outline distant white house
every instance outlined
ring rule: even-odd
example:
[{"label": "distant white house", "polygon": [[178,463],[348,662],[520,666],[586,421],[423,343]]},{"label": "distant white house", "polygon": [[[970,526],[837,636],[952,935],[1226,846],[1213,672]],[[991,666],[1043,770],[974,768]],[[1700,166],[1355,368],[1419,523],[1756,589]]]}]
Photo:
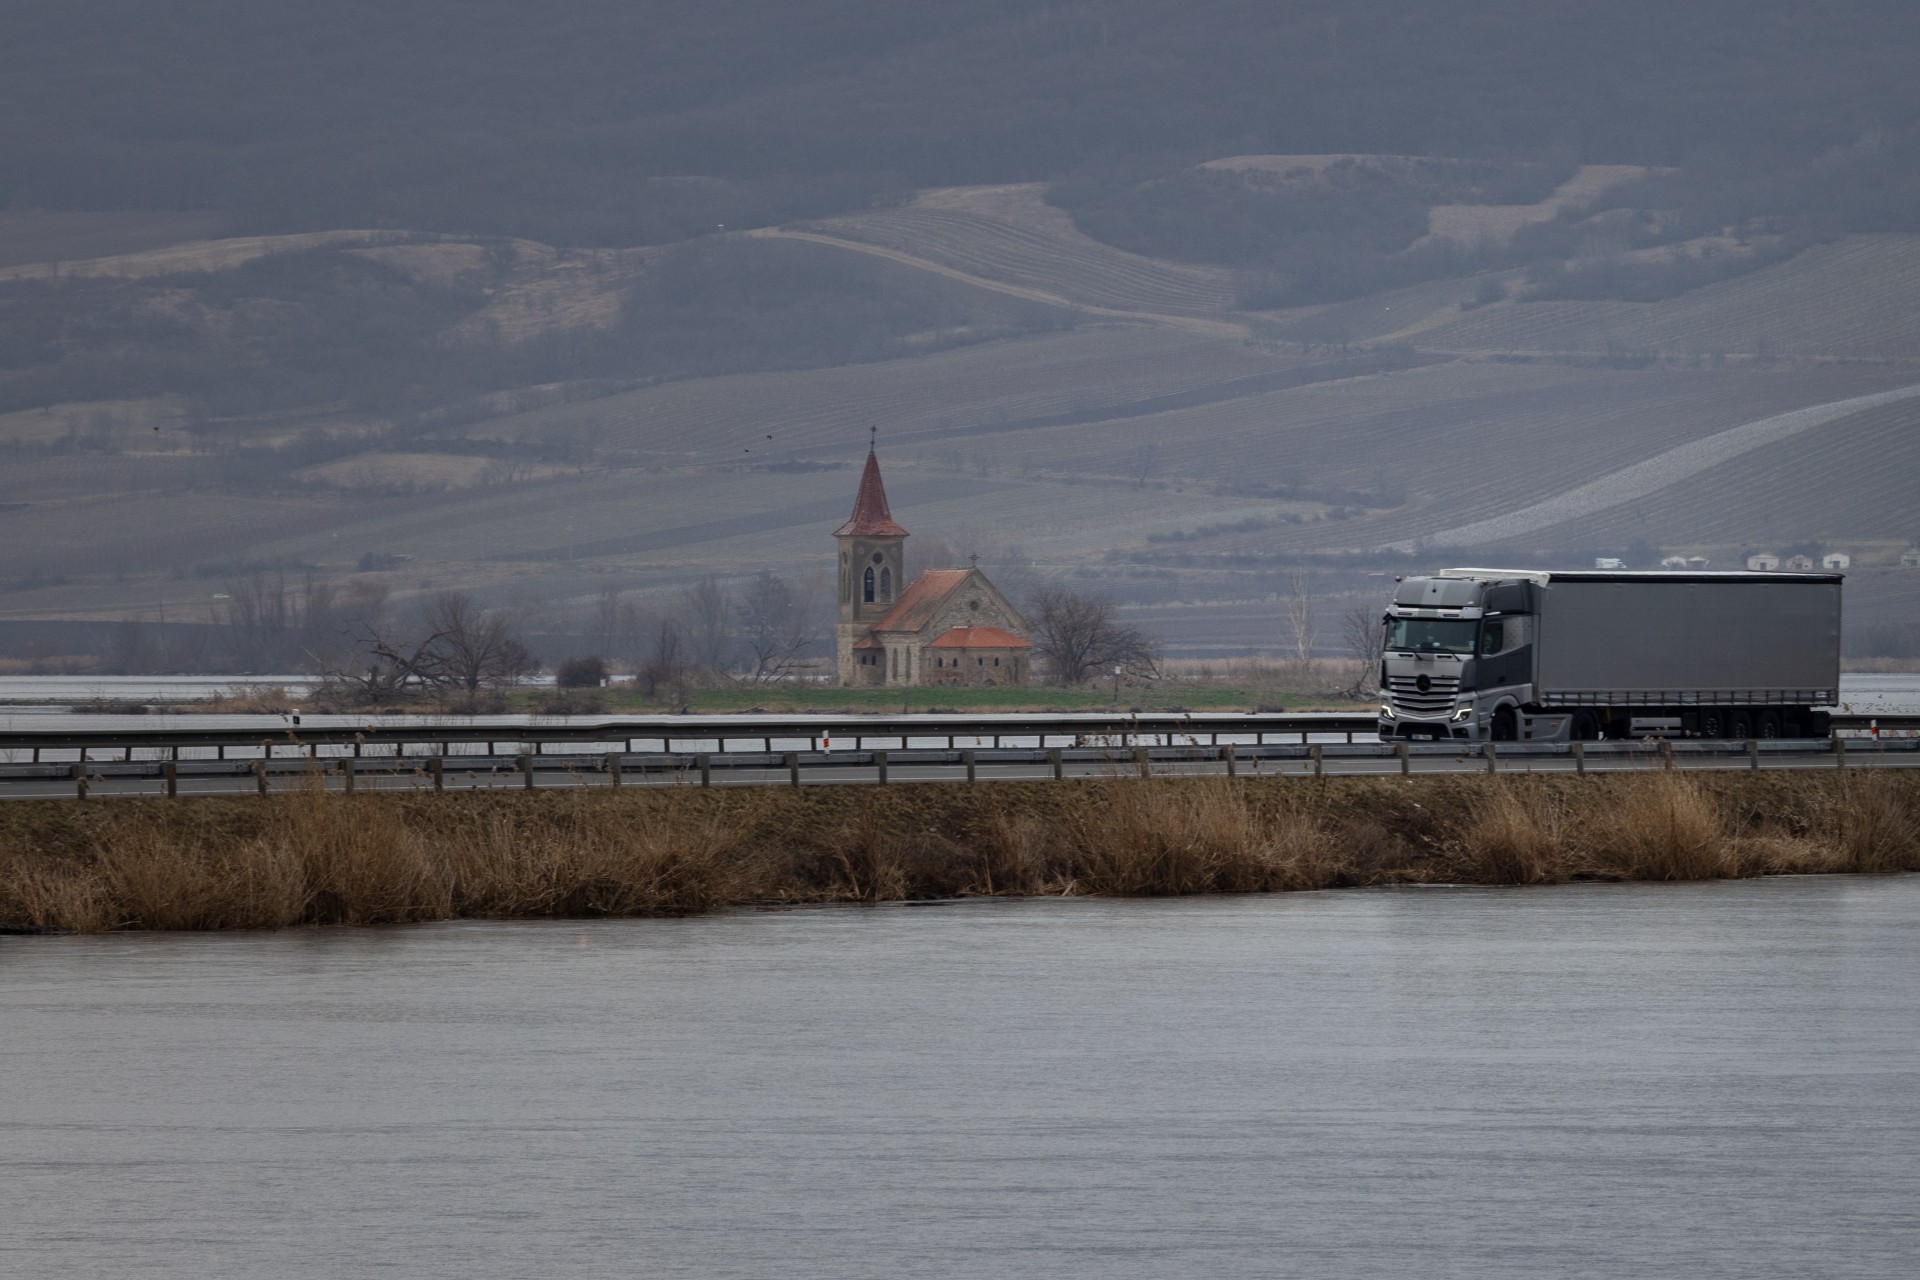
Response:
[{"label": "distant white house", "polygon": [[1687,556],[1671,555],[1660,560],[1660,568],[1670,570],[1686,570],[1689,566]]},{"label": "distant white house", "polygon": [[1621,570],[1625,567],[1622,559],[1614,557],[1597,557],[1594,562],[1594,568],[1598,570]]},{"label": "distant white house", "polygon": [[1821,558],[1821,568],[1825,570],[1846,570],[1850,568],[1851,558],[1849,554],[1841,552],[1828,552]]},{"label": "distant white house", "polygon": [[1798,572],[1804,572],[1813,570],[1814,562],[1811,557],[1801,554],[1796,554],[1786,561],[1784,567],[1787,571]]},{"label": "distant white house", "polygon": [[1709,558],[1702,556],[1687,557],[1687,568],[1696,571],[1703,571],[1709,568],[1711,562]]},{"label": "distant white house", "polygon": [[1746,564],[1747,569],[1751,571],[1764,572],[1778,571],[1781,567],[1781,562],[1779,556],[1769,553],[1756,553],[1747,557]]},{"label": "distant white house", "polygon": [[1920,568],[1920,547],[1911,547],[1902,553],[1900,560],[1901,568]]}]

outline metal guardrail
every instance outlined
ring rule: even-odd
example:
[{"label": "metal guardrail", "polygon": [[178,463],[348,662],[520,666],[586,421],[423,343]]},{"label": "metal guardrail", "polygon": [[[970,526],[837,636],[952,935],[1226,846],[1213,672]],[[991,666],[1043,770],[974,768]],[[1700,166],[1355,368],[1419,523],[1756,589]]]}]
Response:
[{"label": "metal guardrail", "polygon": [[[834,743],[860,751],[872,739],[907,744],[943,740],[950,751],[963,739],[999,747],[1006,738],[1034,740],[1035,745],[1220,745],[1223,740],[1256,745],[1293,738],[1303,746],[1316,736],[1338,735],[1350,743],[1374,738],[1378,721],[1369,713],[1093,713],[988,715],[794,716],[745,715],[493,720],[437,723],[367,721],[317,725],[270,721],[203,728],[178,724],[92,729],[68,721],[55,725],[0,729],[0,756],[27,753],[36,764],[49,752],[121,752],[159,752],[178,760],[183,751],[212,751],[218,760],[237,750],[242,758],[294,756],[406,754],[405,747],[430,748],[424,753],[490,757],[549,754],[548,748],[584,744],[631,753],[652,742],[663,755],[675,752],[675,744],[714,744],[704,749],[725,754],[733,743],[759,743],[762,751],[773,752],[776,744],[805,743],[808,750],[830,750]],[[1920,715],[1834,715],[1830,718],[1836,734],[1896,737],[1920,734]],[[1700,740],[1675,740],[1693,746]]]},{"label": "metal guardrail", "polygon": [[[507,758],[580,743],[635,753],[638,744],[656,743],[661,754],[673,753],[676,743],[713,743],[712,751],[726,753],[730,743],[760,743],[762,751],[775,751],[775,743],[806,743],[809,750],[823,750],[838,742],[857,751],[875,739],[902,743],[943,739],[951,750],[964,738],[999,746],[1005,738],[1037,739],[1040,746],[1106,741],[1129,746],[1145,741],[1218,744],[1222,738],[1251,740],[1256,744],[1292,736],[1304,743],[1311,735],[1373,735],[1377,722],[1373,713],[1195,713],[1157,712],[980,716],[954,715],[846,716],[658,716],[625,718],[393,724],[371,719],[361,723],[315,725],[268,721],[241,727],[142,726],[92,729],[68,725],[0,730],[0,752],[27,752],[36,763],[48,752],[161,752],[178,759],[182,751],[212,750],[218,760],[235,751],[313,758],[324,754],[393,755],[391,748],[430,747],[438,753]],[[451,747],[481,748],[454,753]]]},{"label": "metal guardrail", "polygon": [[[1043,765],[1052,778],[1097,776],[1183,772],[1258,772],[1262,762],[1302,764],[1309,773],[1412,773],[1419,770],[1510,772],[1539,768],[1580,773],[1623,769],[1760,768],[1769,760],[1781,767],[1846,769],[1855,764],[1920,762],[1920,736],[1873,739],[1547,743],[1270,742],[1205,744],[1197,742],[1125,745],[1116,733],[1097,745],[757,751],[682,751],[543,754],[521,751],[502,771],[503,756],[405,755],[403,744],[380,756],[294,754],[220,759],[155,758],[0,766],[0,780],[69,779],[82,800],[93,784],[113,780],[161,780],[164,795],[176,796],[182,779],[243,777],[250,772],[260,795],[269,793],[271,778],[354,790],[357,778],[444,790],[448,776],[468,773],[468,785],[535,787],[543,774],[551,784],[620,786],[625,778],[706,786],[733,773],[737,780],[761,784],[848,781],[848,770],[870,770],[880,786],[894,779],[891,769],[934,769],[963,769],[966,781],[976,781],[981,766]],[[1390,762],[1387,769],[1367,768],[1367,762]]]}]

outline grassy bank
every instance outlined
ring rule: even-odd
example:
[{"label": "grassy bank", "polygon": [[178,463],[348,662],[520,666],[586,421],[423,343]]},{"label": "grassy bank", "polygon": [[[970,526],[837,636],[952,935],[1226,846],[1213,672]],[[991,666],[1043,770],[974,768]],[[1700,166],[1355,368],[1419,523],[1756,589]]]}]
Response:
[{"label": "grassy bank", "polygon": [[1593,778],[1131,780],[896,787],[343,796],[309,792],[267,799],[91,804],[23,801],[0,806],[0,926],[70,930],[247,928],[483,918],[690,914],[740,904],[876,901],[975,895],[1080,894],[1145,895],[1275,891],[1393,883],[1543,884],[1577,879],[1689,880],[1785,873],[1920,870],[1920,778],[1862,772],[1850,775],[1635,775]]}]

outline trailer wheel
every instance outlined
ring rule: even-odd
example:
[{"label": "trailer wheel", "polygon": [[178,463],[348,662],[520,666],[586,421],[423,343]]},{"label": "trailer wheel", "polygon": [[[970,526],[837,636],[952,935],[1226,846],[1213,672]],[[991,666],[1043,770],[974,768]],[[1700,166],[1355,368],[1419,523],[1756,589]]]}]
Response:
[{"label": "trailer wheel", "polygon": [[1782,737],[1782,722],[1778,711],[1766,710],[1757,717],[1756,736],[1761,739],[1772,740]]},{"label": "trailer wheel", "polygon": [[1724,711],[1718,708],[1709,707],[1700,709],[1698,720],[1699,726],[1699,736],[1704,739],[1719,739],[1726,736],[1726,716]]},{"label": "trailer wheel", "polygon": [[1736,740],[1745,740],[1752,737],[1752,722],[1747,712],[1735,709],[1729,716],[1727,722],[1727,737]]},{"label": "trailer wheel", "polygon": [[1511,706],[1502,706],[1494,714],[1491,727],[1491,740],[1496,741],[1509,742],[1517,740],[1518,735],[1516,714]]},{"label": "trailer wheel", "polygon": [[1582,711],[1575,714],[1572,720],[1570,730],[1570,739],[1577,741],[1597,741],[1600,736],[1598,720],[1591,711]]}]

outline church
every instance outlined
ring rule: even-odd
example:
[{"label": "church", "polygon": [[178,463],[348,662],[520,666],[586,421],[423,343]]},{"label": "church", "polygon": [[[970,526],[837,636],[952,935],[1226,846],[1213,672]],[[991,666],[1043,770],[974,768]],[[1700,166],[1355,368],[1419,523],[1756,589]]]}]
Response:
[{"label": "church", "polygon": [[1031,652],[1026,621],[978,568],[929,569],[907,582],[904,545],[909,532],[892,520],[876,455],[870,448],[851,517],[834,532],[838,555],[837,673],[841,686],[880,687],[1018,684],[1031,676]]}]

